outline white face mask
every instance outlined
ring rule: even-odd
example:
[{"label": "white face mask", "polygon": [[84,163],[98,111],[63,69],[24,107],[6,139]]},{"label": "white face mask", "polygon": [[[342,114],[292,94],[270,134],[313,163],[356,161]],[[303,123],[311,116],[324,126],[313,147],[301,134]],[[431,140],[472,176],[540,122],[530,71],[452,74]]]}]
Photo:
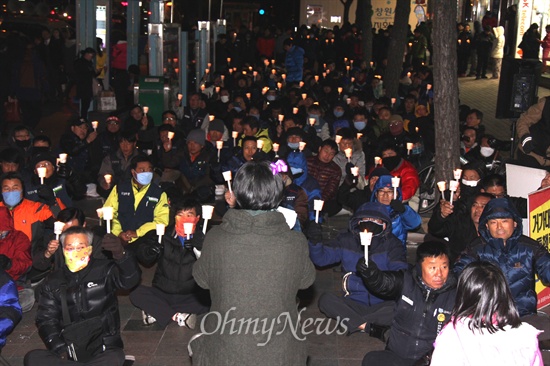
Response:
[{"label": "white face mask", "polygon": [[462,179],[462,183],[466,186],[472,187],[476,187],[479,181],[480,180],[475,181],[471,180]]},{"label": "white face mask", "polygon": [[223,103],[227,103],[229,100],[229,96],[225,95],[224,95],[220,97],[221,102]]},{"label": "white face mask", "polygon": [[483,157],[490,157],[494,152],[496,150],[490,147],[486,147],[482,146],[480,149],[480,152]]}]

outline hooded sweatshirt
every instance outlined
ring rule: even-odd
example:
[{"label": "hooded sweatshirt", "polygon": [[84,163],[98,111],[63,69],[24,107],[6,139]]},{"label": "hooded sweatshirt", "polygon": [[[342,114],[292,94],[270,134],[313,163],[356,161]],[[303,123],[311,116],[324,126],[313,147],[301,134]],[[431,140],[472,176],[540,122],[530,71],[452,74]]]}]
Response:
[{"label": "hooded sweatshirt", "polygon": [[[389,205],[383,205],[386,209],[388,214],[392,221],[392,233],[406,246],[407,234],[408,230],[416,229],[421,223],[421,218],[419,214],[411,208],[408,204],[404,204],[405,210],[403,213],[398,213]],[[389,188],[393,189],[391,181],[392,176],[388,175],[380,176],[373,189],[373,192],[371,196],[371,202],[378,202],[376,192],[380,189],[385,188]],[[399,186],[397,189],[397,198],[393,198],[402,201],[401,189]]]},{"label": "hooded sweatshirt", "polygon": [[[293,151],[287,157],[288,164],[292,171],[293,183],[299,186],[307,193],[308,199],[308,217],[310,221],[315,220],[314,200],[322,200],[321,190],[317,181],[312,177],[308,175],[308,168],[305,153]],[[322,220],[320,216],[318,220]]]}]

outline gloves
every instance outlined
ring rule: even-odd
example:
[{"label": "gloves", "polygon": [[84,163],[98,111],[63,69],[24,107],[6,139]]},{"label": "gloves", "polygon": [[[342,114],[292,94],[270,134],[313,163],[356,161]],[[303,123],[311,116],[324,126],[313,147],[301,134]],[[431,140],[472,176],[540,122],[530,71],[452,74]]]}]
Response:
[{"label": "gloves", "polygon": [[106,234],[103,239],[101,245],[102,249],[111,252],[114,259],[118,260],[122,259],[125,253],[124,248],[119,238],[112,234]]},{"label": "gloves", "polygon": [[393,199],[390,203],[390,207],[396,212],[400,214],[405,212],[405,206],[401,201]]},{"label": "gloves", "polygon": [[188,240],[185,240],[184,245],[185,249],[191,250],[195,248],[202,251],[202,247],[204,239],[204,235],[202,231],[201,230],[200,231],[198,226],[197,225],[197,230],[193,233],[193,237]]},{"label": "gloves", "polygon": [[38,189],[38,193],[37,191],[38,196],[41,200],[43,202],[50,206],[52,206],[56,204],[56,197],[53,191],[49,186],[43,185]]},{"label": "gloves", "polygon": [[377,265],[369,258],[369,262],[368,267],[365,261],[364,257],[361,257],[358,261],[356,267],[357,274],[361,276],[361,277],[368,278],[372,276],[378,269]]},{"label": "gloves", "polygon": [[58,171],[59,172],[57,172],[59,176],[65,179],[69,178],[71,176],[72,172],[71,168],[66,163],[64,164],[59,164]]},{"label": "gloves", "polygon": [[320,243],[323,241],[322,228],[320,224],[313,222],[315,221],[310,221],[307,228],[306,232],[306,236],[311,243],[315,244]]},{"label": "gloves", "polygon": [[525,154],[528,154],[533,151],[535,147],[531,136],[530,134],[526,134],[521,137],[521,143],[523,150]]},{"label": "gloves", "polygon": [[0,268],[4,269],[5,270],[9,270],[11,267],[12,266],[12,262],[10,258],[5,255],[1,254],[3,255],[0,255]]}]

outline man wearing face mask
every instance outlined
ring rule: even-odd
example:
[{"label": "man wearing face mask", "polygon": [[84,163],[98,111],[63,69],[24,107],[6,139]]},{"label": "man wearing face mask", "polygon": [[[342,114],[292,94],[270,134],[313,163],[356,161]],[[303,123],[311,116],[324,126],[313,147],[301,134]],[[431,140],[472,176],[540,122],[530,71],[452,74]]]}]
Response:
[{"label": "man wearing face mask", "polygon": [[385,168],[389,170],[392,176],[401,178],[400,184],[402,193],[402,199],[404,202],[409,201],[412,197],[416,195],[420,185],[420,180],[416,168],[409,162],[399,156],[398,148],[392,144],[388,145],[383,145],[381,149],[382,164]]},{"label": "man wearing face mask", "polygon": [[[305,129],[304,131],[313,133],[313,129],[316,135],[323,141],[330,138],[329,126],[327,122],[323,119],[323,110],[319,105],[313,104],[308,109],[308,117]],[[312,126],[312,121],[314,123]]]},{"label": "man wearing face mask", "polygon": [[106,207],[113,207],[114,214],[111,226],[111,232],[121,240],[124,246],[138,254],[138,259],[142,260],[139,253],[156,241],[156,224],[168,225],[169,208],[166,195],[157,184],[153,182],[153,165],[147,156],[138,156],[133,158],[130,166],[132,177],[122,181],[112,190],[104,205]]},{"label": "man wearing face mask", "polygon": [[[311,222],[315,221],[314,200],[322,200],[321,188],[316,180],[308,174],[308,167],[305,155],[302,152],[294,151],[289,153],[286,159],[290,168],[292,175],[292,181],[306,191],[308,198],[308,217]],[[322,222],[322,217],[319,217],[319,222]]]},{"label": "man wearing face mask", "polygon": [[384,270],[403,270],[407,268],[406,254],[400,241],[392,233],[392,223],[384,206],[380,203],[368,202],[358,208],[354,215],[350,218],[348,231],[341,233],[328,243],[322,244],[322,233],[319,225],[311,223],[306,234],[308,241],[311,261],[317,266],[325,266],[340,262],[344,273],[342,284],[343,297],[332,293],[323,293],[319,300],[319,309],[330,318],[340,318],[346,325],[349,333],[353,333],[358,331],[371,332],[371,323],[390,325],[392,318],[394,302],[386,301],[378,297],[366,288],[356,270],[357,261],[364,256],[364,248],[361,244],[360,233],[366,231],[373,233],[372,241],[369,247],[369,258]]},{"label": "man wearing face mask", "polygon": [[300,142],[306,142],[305,147],[301,151],[308,159],[312,154],[309,143],[305,140],[306,134],[302,128],[298,127],[290,127],[285,132],[286,140],[280,145],[278,155],[279,157],[286,158],[290,152],[296,151],[300,151]]},{"label": "man wearing face mask", "polygon": [[54,217],[48,205],[40,202],[36,202],[23,198],[23,180],[20,175],[14,172],[10,172],[2,176],[1,182],[3,202],[0,203],[0,207],[4,206],[8,208],[13,219],[15,229],[23,232],[29,239],[31,243],[31,247],[35,248],[43,239],[45,228],[53,228]]},{"label": "man wearing face mask", "polygon": [[[151,287],[141,285],[131,292],[130,297],[132,304],[142,310],[144,324],[148,325],[157,322],[163,329],[174,320],[178,325],[194,329],[197,315],[208,311],[210,304],[209,293],[198,286],[192,276],[192,268],[200,254],[204,238],[199,222],[202,211],[201,205],[197,200],[188,197],[173,204],[174,224],[167,227],[161,243],[154,248],[158,251],[158,263]],[[184,223],[192,224],[193,234],[185,235]]]},{"label": "man wearing face mask", "polygon": [[493,141],[495,141],[494,137],[490,135],[483,135],[480,140],[480,143],[463,156],[469,163],[484,164],[490,164],[497,157]]},{"label": "man wearing face mask", "polygon": [[[81,363],[123,366],[125,358],[120,330],[120,317],[116,293],[118,289],[129,290],[139,283],[141,272],[134,257],[127,252],[118,237],[107,233],[102,242],[103,249],[112,253],[113,260],[91,258],[93,232],[81,227],[71,227],[61,234],[60,240],[66,264],[52,273],[45,281],[41,291],[36,319],[39,334],[47,348],[46,350],[33,350],[26,354],[24,364],[28,366],[41,365],[56,365],[73,364],[76,358]],[[91,341],[91,355],[83,354],[71,347],[65,333],[69,326],[85,320],[89,321],[91,327],[101,325],[98,342]],[[66,311],[62,310],[65,303]],[[60,314],[68,312],[66,316]]]},{"label": "man wearing face mask", "polygon": [[24,163],[27,163],[29,158],[32,151],[31,147],[32,143],[32,134],[30,130],[27,126],[23,125],[16,125],[12,130],[11,137],[8,141],[9,145],[17,149],[21,153],[24,158]]}]

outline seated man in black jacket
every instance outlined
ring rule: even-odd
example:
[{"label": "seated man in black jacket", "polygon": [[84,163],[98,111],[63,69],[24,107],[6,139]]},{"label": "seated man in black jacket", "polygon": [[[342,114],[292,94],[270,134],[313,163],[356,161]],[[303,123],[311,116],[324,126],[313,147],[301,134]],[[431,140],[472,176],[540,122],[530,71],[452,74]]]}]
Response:
[{"label": "seated man in black jacket", "polygon": [[[112,253],[114,260],[101,260],[92,258],[92,232],[82,227],[71,227],[62,233],[60,239],[65,259],[65,266],[56,270],[46,280],[42,288],[36,319],[39,334],[48,350],[33,350],[26,354],[24,364],[28,366],[37,365],[58,365],[68,363],[63,361],[69,359],[105,365],[122,365],[125,358],[122,339],[120,335],[120,318],[116,293],[118,289],[130,289],[139,283],[141,271],[134,257],[125,250],[119,238],[107,233],[102,242],[103,249]],[[69,327],[86,320],[96,320],[103,325],[98,342],[91,341],[94,345],[91,358],[85,357],[82,353],[74,352],[71,344],[84,342],[85,333],[71,343],[65,333]],[[67,311],[62,311],[65,303]]]},{"label": "seated man in black jacket", "polygon": [[[158,264],[151,287],[140,285],[130,295],[130,300],[134,305],[142,310],[143,321],[146,326],[156,322],[164,329],[172,320],[191,329],[195,328],[196,316],[209,310],[210,302],[209,293],[198,286],[192,276],[192,268],[198,257],[202,248],[204,236],[198,224],[203,209],[196,199],[188,198],[174,204],[175,224],[167,227],[161,243],[152,250],[159,254]],[[194,231],[188,238],[183,227],[184,223],[193,223]]]},{"label": "seated man in black jacket", "polygon": [[436,242],[423,242],[417,249],[417,264],[407,271],[381,271],[371,259],[367,266],[363,257],[357,262],[357,271],[368,289],[380,297],[396,300],[394,316],[385,350],[369,352],[365,355],[362,366],[380,365],[409,366],[414,364],[419,360],[428,357],[433,351],[434,340],[445,324],[449,322],[456,295],[456,278],[450,270],[449,257],[445,243]]}]

